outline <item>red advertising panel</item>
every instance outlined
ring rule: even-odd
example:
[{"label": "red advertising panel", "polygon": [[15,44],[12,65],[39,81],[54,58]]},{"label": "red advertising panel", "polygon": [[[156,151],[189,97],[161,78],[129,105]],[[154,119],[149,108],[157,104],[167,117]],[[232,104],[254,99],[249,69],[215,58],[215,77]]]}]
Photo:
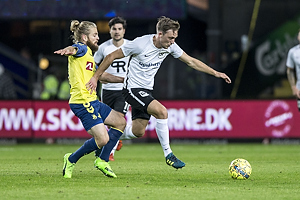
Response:
[{"label": "red advertising panel", "polygon": [[1,108],[0,109],[0,137],[9,138],[46,138],[50,137],[57,138],[87,138],[91,136],[87,133],[84,129],[77,117],[75,117],[73,113],[70,109],[67,101],[0,101]]},{"label": "red advertising panel", "polygon": [[35,128],[33,136],[36,138],[46,138],[50,137],[55,138],[86,138],[91,137],[85,130],[82,125],[79,119],[75,116],[71,110],[67,101],[35,101],[33,105],[36,111],[35,122]]},{"label": "red advertising panel", "polygon": [[[162,101],[162,103],[168,110],[168,122],[171,138],[300,138],[300,114],[298,110],[296,100],[235,100],[233,101]],[[156,138],[155,125],[155,119],[151,118],[149,125],[147,128],[148,136],[152,138]]]},{"label": "red advertising panel", "polygon": [[32,123],[31,119],[34,114],[34,110],[32,105],[32,101],[0,101],[0,138],[31,138],[32,136]]},{"label": "red advertising panel", "polygon": [[[300,138],[300,113],[298,110],[296,100],[235,100],[231,101],[227,100],[217,101],[162,101],[162,103],[168,110],[168,124],[171,138]],[[0,101],[0,138],[89,138],[90,136],[84,129],[81,123],[70,109],[67,101]],[[155,118],[151,117],[144,137],[157,138],[155,130]],[[131,122],[131,114],[129,111],[126,116],[129,125]]]}]

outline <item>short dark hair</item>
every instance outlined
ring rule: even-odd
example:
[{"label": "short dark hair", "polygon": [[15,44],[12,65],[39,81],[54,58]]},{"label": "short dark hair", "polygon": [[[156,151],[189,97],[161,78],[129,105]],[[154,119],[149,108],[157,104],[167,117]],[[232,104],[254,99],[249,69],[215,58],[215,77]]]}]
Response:
[{"label": "short dark hair", "polygon": [[124,29],[126,29],[127,25],[126,20],[124,18],[120,17],[115,17],[111,19],[108,24],[110,28],[114,25],[119,23],[122,24]]},{"label": "short dark hair", "polygon": [[158,17],[158,22],[156,26],[157,31],[162,31],[164,35],[168,30],[178,31],[180,27],[180,25],[178,21],[175,21],[167,17],[163,16],[159,18]]}]

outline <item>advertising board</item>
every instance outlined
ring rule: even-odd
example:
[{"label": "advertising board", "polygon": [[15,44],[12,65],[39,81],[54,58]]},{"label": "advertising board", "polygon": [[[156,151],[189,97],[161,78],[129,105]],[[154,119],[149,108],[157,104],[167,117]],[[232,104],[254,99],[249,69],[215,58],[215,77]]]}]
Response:
[{"label": "advertising board", "polygon": [[[300,114],[297,107],[296,100],[214,100],[210,101],[160,101],[168,110],[168,123],[170,134],[170,138],[254,138],[300,138],[300,132]],[[0,138],[89,138],[90,136],[84,129],[80,121],[71,111],[67,101],[0,101]],[[157,138],[155,130],[155,118],[151,117],[144,137],[153,138]],[[126,116],[128,124],[131,124],[131,112],[129,111]]]}]

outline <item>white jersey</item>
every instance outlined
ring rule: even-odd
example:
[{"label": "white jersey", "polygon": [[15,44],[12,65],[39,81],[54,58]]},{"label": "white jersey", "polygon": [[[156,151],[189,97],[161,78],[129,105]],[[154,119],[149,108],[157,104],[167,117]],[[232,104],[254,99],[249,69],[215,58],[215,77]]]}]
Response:
[{"label": "white jersey", "polygon": [[298,44],[289,50],[286,63],[286,66],[290,68],[295,69],[296,73],[297,82],[296,85],[297,89],[300,89],[300,45]]},{"label": "white jersey", "polygon": [[179,58],[183,54],[183,50],[175,43],[170,46],[170,47],[166,49],[162,48],[158,48],[154,46],[153,41],[154,34],[150,34],[152,35],[147,35],[137,38],[132,41],[128,42],[124,45],[121,48],[125,56],[130,56],[128,68],[128,73],[124,81],[124,88],[143,88],[153,90],[154,82],[154,78],[163,61],[167,55],[171,54],[175,58]]},{"label": "white jersey", "polygon": [[[111,65],[107,68],[106,72],[116,76],[122,77],[126,77],[128,63],[129,57],[125,57],[123,58],[114,60]],[[99,64],[107,55],[120,48],[115,46],[112,39],[109,40],[101,44],[98,49],[95,53],[94,58],[95,62]],[[102,89],[111,90],[122,90],[123,88],[123,83],[108,83],[106,84],[102,84]],[[124,39],[124,42],[122,46],[126,44],[129,40]]]}]

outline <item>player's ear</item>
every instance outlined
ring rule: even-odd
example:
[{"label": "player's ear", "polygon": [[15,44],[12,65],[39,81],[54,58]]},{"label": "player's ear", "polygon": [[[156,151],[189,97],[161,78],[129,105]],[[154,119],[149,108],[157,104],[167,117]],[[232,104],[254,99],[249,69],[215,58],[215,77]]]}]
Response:
[{"label": "player's ear", "polygon": [[158,36],[161,37],[163,36],[163,32],[162,31],[158,31]]},{"label": "player's ear", "polygon": [[85,42],[87,42],[88,38],[87,35],[83,34],[82,35],[82,40]]}]

